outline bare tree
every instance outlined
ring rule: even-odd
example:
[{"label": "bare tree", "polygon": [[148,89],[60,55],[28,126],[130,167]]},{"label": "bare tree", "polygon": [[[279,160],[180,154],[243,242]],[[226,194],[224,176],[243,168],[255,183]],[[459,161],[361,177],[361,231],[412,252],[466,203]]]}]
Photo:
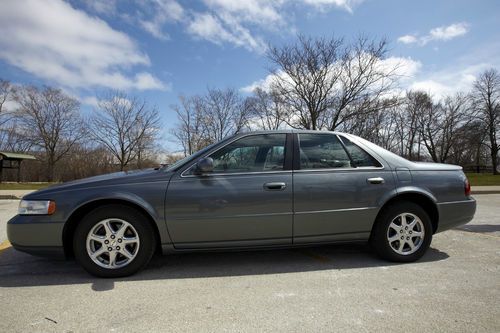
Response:
[{"label": "bare tree", "polygon": [[338,128],[339,130],[360,136],[387,149],[393,149],[394,147],[395,120],[394,115],[394,109],[399,106],[400,101],[397,97],[393,97],[371,102],[371,108],[362,112],[356,113],[351,117],[343,122]]},{"label": "bare tree", "polygon": [[387,97],[387,93],[393,88],[397,78],[397,71],[399,64],[392,64],[382,62],[387,50],[387,44],[385,40],[377,41],[361,37],[351,44],[346,44],[343,39],[333,38],[319,38],[315,39],[299,35],[297,43],[280,47],[269,47],[268,57],[275,67],[272,71],[273,79],[271,87],[277,91],[289,109],[293,114],[290,118],[290,125],[297,128],[335,130],[345,122],[359,114],[365,114],[376,111],[378,107],[387,107],[383,104],[379,104],[379,99]]},{"label": "bare tree", "polygon": [[14,100],[14,88],[10,82],[2,79],[0,79],[0,126],[2,126],[10,120],[13,114],[12,110],[7,110],[5,106],[10,101]]},{"label": "bare tree", "polygon": [[107,98],[103,99],[99,102],[98,107],[93,113],[90,120],[90,131],[95,141],[105,147],[118,161],[120,170],[124,170],[127,165],[132,161],[136,160],[144,151],[145,147],[150,143],[156,139],[159,125],[159,114],[156,108],[149,107],[146,102],[134,97],[130,97],[121,92],[110,93]]},{"label": "bare tree", "polygon": [[182,145],[185,156],[190,155],[207,145],[209,140],[206,132],[207,128],[206,124],[208,120],[205,111],[203,98],[198,96],[189,97],[179,96],[180,105],[174,105],[170,107],[177,113],[178,123],[172,132],[177,141]]},{"label": "bare tree", "polygon": [[206,122],[206,133],[210,141],[210,143],[219,141],[228,136],[240,132],[247,125],[249,116],[249,110],[236,89],[225,89],[209,88],[204,99]]},{"label": "bare tree", "polygon": [[0,130],[0,150],[6,151],[10,151],[23,153],[27,153],[33,146],[33,142],[28,138],[29,134],[20,132],[23,129],[18,126],[18,123],[15,119],[4,125]]},{"label": "bare tree", "polygon": [[431,157],[434,162],[445,163],[448,159],[452,148],[457,142],[458,136],[460,129],[473,119],[469,116],[470,108],[467,96],[462,94],[457,94],[454,96],[447,96],[440,104],[431,104],[423,108],[419,117],[419,123],[421,137]]},{"label": "bare tree", "polygon": [[423,114],[430,112],[432,112],[434,105],[430,95],[421,91],[408,91],[400,109],[395,115],[397,124],[395,127],[396,134],[398,138],[399,154],[413,160],[418,160],[421,156],[421,119]]},{"label": "bare tree", "polygon": [[268,92],[260,88],[256,88],[253,92],[252,96],[248,97],[246,101],[250,110],[250,116],[256,120],[258,128],[265,130],[278,130],[286,122],[288,114],[287,109],[280,95],[275,91]]},{"label": "bare tree", "polygon": [[242,98],[240,94],[234,89],[221,89],[209,88],[204,96],[194,96],[190,97],[180,96],[180,105],[174,105],[170,107],[176,112],[178,121],[172,133],[176,141],[180,143],[186,156],[212,143],[219,141],[228,136],[239,132],[248,126],[251,110],[250,103]]},{"label": "bare tree", "polygon": [[320,129],[324,121],[324,115],[334,102],[336,86],[340,75],[340,67],[335,65],[342,59],[342,52],[343,40],[332,37],[328,39],[322,38],[315,39],[299,35],[297,43],[278,47],[270,46],[267,55],[275,68],[271,71],[274,77],[271,88],[278,93],[294,116],[289,124],[294,127],[310,129]]},{"label": "bare tree", "polygon": [[79,111],[79,102],[75,99],[67,95],[59,89],[55,89],[50,87],[39,88],[28,86],[17,90],[15,96],[15,100],[19,105],[17,112],[17,120],[20,128],[17,133],[35,147],[39,147],[43,150],[46,166],[46,177],[49,182],[54,181],[54,168],[57,162],[66,155],[71,149],[83,136],[83,131]]},{"label": "bare tree", "polygon": [[450,149],[449,160],[454,164],[460,165],[464,167],[472,167],[472,170],[478,173],[482,171],[483,167],[486,167],[487,162],[485,161],[489,160],[489,154],[488,149],[485,149],[486,133],[487,133],[484,122],[473,118],[472,117],[471,121],[467,120],[456,132],[453,142],[453,144]]},{"label": "bare tree", "polygon": [[382,62],[387,52],[387,41],[383,39],[378,41],[376,40],[370,40],[360,35],[351,45],[346,46],[341,60],[338,64],[340,72],[336,86],[334,102],[329,109],[327,119],[328,129],[333,131],[339,127],[343,122],[347,121],[353,117],[365,117],[371,113],[386,109],[392,105],[396,105],[398,101],[389,94],[395,87],[399,77],[398,72],[400,65],[399,63]]},{"label": "bare tree", "polygon": [[489,142],[490,155],[493,168],[493,174],[499,174],[498,165],[498,153],[500,149],[500,145],[498,139],[498,132],[500,129],[500,75],[496,69],[489,69],[479,75],[473,86],[473,92],[474,106],[477,112],[478,119],[484,122]]}]

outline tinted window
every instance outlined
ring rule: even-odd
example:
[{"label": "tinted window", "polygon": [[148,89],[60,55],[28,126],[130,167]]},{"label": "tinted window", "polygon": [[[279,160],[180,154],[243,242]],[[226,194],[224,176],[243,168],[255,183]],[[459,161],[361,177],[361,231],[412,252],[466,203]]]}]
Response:
[{"label": "tinted window", "polygon": [[322,134],[299,134],[300,150],[300,165],[301,169],[349,168],[352,167],[350,159],[336,135]]},{"label": "tinted window", "polygon": [[255,172],[279,170],[283,170],[285,153],[286,134],[266,134],[264,135],[255,135],[242,138],[213,153],[210,157],[214,160],[214,173],[236,173]]},{"label": "tinted window", "polygon": [[381,166],[379,162],[366,152],[346,138],[344,137],[341,138],[353,162],[356,167],[379,167]]}]

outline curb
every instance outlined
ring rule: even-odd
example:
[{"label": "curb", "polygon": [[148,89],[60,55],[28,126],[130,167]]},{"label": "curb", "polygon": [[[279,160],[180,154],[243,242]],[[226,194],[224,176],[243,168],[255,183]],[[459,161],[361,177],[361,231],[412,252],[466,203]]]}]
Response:
[{"label": "curb", "polygon": [[472,191],[471,194],[474,195],[492,194],[500,194],[500,190],[483,190],[481,191]]},{"label": "curb", "polygon": [[0,200],[20,200],[21,198],[21,197],[14,195],[0,195]]}]

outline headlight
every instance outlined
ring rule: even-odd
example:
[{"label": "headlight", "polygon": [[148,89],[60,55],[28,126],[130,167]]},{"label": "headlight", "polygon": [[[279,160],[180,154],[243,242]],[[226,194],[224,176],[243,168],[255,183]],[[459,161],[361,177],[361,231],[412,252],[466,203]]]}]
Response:
[{"label": "headlight", "polygon": [[19,206],[18,210],[18,214],[23,215],[50,215],[54,213],[56,208],[55,202],[49,200],[45,201],[33,200],[21,200]]}]

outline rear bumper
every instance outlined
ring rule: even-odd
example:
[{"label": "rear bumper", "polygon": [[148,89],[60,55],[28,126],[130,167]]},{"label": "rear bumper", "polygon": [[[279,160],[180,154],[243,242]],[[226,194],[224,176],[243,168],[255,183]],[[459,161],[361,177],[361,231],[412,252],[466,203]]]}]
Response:
[{"label": "rear bumper", "polygon": [[466,200],[451,202],[442,203],[438,203],[439,221],[438,228],[436,233],[444,231],[462,225],[466,224],[472,220],[476,211],[476,201],[472,197]]},{"label": "rear bumper", "polygon": [[56,222],[48,220],[47,216],[25,216],[17,215],[7,222],[7,235],[10,242],[15,249],[24,252],[36,255],[56,257],[64,257],[64,252],[62,240],[64,222]]}]

